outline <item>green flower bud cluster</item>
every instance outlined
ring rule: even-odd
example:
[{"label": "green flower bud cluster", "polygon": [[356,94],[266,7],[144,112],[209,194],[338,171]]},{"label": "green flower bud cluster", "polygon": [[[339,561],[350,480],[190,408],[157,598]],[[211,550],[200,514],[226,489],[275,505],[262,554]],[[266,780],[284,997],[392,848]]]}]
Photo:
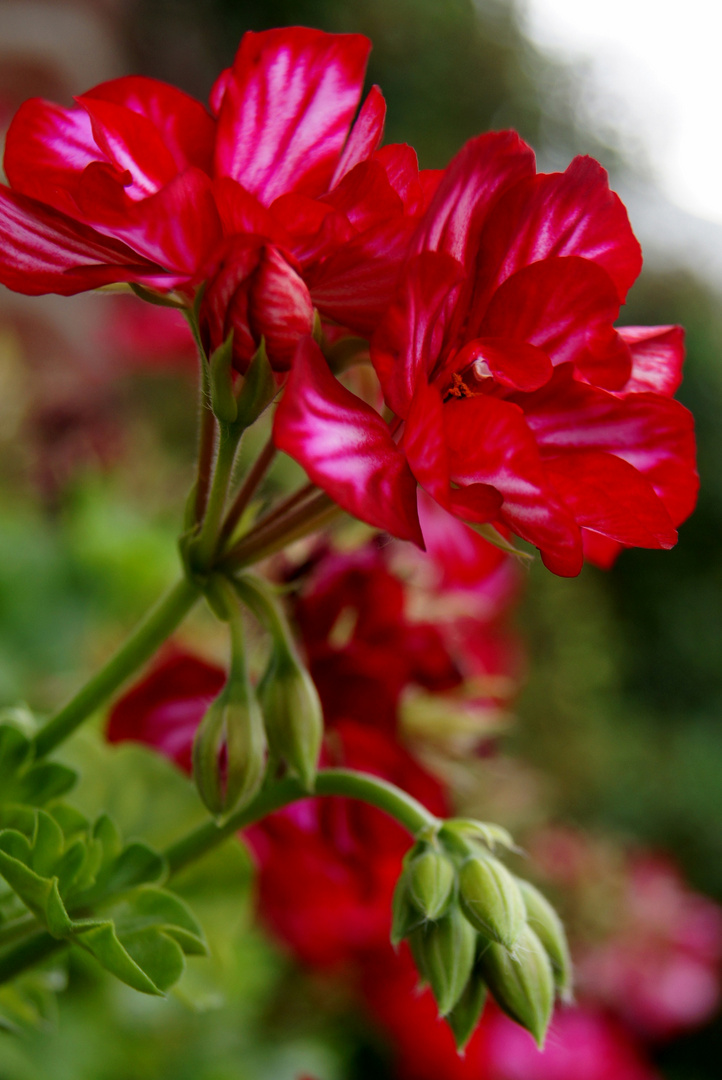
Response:
[{"label": "green flower bud cluster", "polygon": [[562,923],[551,905],[534,886],[515,877],[496,855],[497,847],[514,848],[510,835],[500,827],[454,818],[432,833],[421,835],[408,854],[394,894],[391,940],[394,946],[407,939],[421,979],[431,987],[441,1016],[449,1023],[460,1051],[466,1046],[480,1018],[487,994],[491,993],[501,1008],[534,1036],[540,1048],[543,1044],[556,996],[571,996],[571,961]]}]

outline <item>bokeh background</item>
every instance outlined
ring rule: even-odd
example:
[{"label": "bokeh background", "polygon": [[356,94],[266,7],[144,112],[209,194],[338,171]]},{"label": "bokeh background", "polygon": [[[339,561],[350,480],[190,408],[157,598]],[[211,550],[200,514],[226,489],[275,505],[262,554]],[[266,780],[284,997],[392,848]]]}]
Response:
[{"label": "bokeh background", "polygon": [[[518,621],[529,652],[527,680],[500,749],[479,766],[476,776],[498,801],[497,817],[516,829],[558,823],[632,850],[641,847],[670,853],[693,888],[722,901],[722,424],[722,307],[716,284],[690,269],[689,247],[680,258],[658,241],[666,220],[662,211],[638,225],[653,253],[623,312],[625,324],[681,323],[687,328],[688,362],[680,397],[697,418],[702,486],[698,508],[673,552],[626,552],[608,574],[589,568],[570,582],[533,567]],[[176,572],[176,524],[193,467],[195,409],[193,370],[184,339],[154,334],[130,300],[96,297],[27,299],[0,292],[0,704],[51,708],[100,660]],[[513,126],[536,148],[542,168],[564,167],[575,153],[591,153],[609,169],[616,189],[632,193],[631,205],[663,206],[642,139],[607,122],[597,99],[597,123],[585,109],[588,69],[553,60],[525,37],[523,11],[507,0],[80,0],[0,0],[0,130],[23,99],[38,94],[64,102],[96,82],[133,71],[165,79],[203,99],[245,30],[301,23],[332,31],[363,31],[374,43],[368,81],[380,83],[388,103],[387,141],[410,142],[424,167],[443,167],[465,139],[484,130]],[[210,934],[214,959],[190,971],[176,997],[160,1003],[135,995],[76,962],[68,991],[58,997],[60,1020],[20,1039],[0,1034],[1,1080],[120,1080],[170,1076],[183,1080],[291,1080],[307,1071],[322,1080],[393,1076],[384,1041],[324,979],[303,972],[254,925],[250,863],[239,847],[216,856],[184,884]],[[96,734],[83,734],[70,753],[86,767],[79,799],[90,809],[105,801],[127,828],[162,842],[197,812],[186,781],[138,750],[108,756]],[[722,1025],[714,1022],[650,1049],[661,1076],[672,1080],[713,1080],[722,1059]],[[186,633],[212,655],[214,629],[200,617]],[[700,222],[689,218],[689,237],[700,237]]]}]

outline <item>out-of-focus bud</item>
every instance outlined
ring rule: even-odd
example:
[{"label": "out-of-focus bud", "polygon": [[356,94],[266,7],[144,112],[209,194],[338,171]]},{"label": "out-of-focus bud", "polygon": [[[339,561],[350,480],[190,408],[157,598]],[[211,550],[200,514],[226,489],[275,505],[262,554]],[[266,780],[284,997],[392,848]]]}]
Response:
[{"label": "out-of-focus bud", "polygon": [[472,819],[454,818],[445,822],[442,831],[445,836],[453,838],[459,838],[466,842],[470,840],[482,843],[492,851],[498,847],[502,847],[512,851],[518,850],[509,831],[497,824],[481,822]]},{"label": "out-of-focus bud", "polygon": [[308,672],[298,656],[292,634],[278,601],[266,584],[248,574],[233,581],[238,594],[270,632],[272,643],[271,657],[258,687],[258,697],[261,705],[271,755],[280,761],[285,761],[309,792],[313,790],[323,734],[323,713],[317,690]]},{"label": "out-of-focus bud", "polygon": [[447,1016],[460,999],[471,974],[475,958],[477,935],[473,928],[456,907],[452,907],[449,912],[436,922],[428,922],[412,932],[409,939],[413,954],[422,977],[428,981],[436,1000],[440,1015]]},{"label": "out-of-focus bud", "polygon": [[554,980],[550,961],[545,950],[536,934],[527,926],[523,929],[512,954],[500,944],[490,943],[480,956],[481,969],[491,992],[503,1010],[532,1034],[538,1045],[542,1049],[551,1016],[554,999]]},{"label": "out-of-focus bud", "polygon": [[248,802],[258,791],[264,775],[266,742],[261,711],[250,686],[243,692],[235,683],[229,683],[208,709],[197,731],[193,747],[193,774],[201,799],[214,815],[223,817]]},{"label": "out-of-focus bud", "polygon": [[233,352],[233,332],[231,331],[224,341],[211,355],[209,361],[210,390],[212,411],[218,420],[223,424],[232,425],[237,419],[238,408],[233,388],[232,366]]},{"label": "out-of-focus bud", "polygon": [[323,732],[322,706],[311,677],[295,655],[286,649],[276,647],[259,685],[258,692],[271,754],[280,760],[284,760],[298,776],[304,786],[310,793],[314,786]]},{"label": "out-of-focus bud", "polygon": [[410,858],[407,871],[409,895],[413,904],[421,915],[430,920],[436,920],[444,913],[452,897],[455,881],[455,873],[453,865],[447,856],[440,851],[428,848]]},{"label": "out-of-focus bud", "polygon": [[526,911],[523,898],[516,879],[498,860],[489,855],[477,854],[466,859],[459,869],[459,897],[462,910],[471,924],[483,934],[510,950],[514,947],[526,923]]},{"label": "out-of-focus bud", "polygon": [[528,923],[543,945],[551,962],[555,982],[558,990],[563,999],[569,1000],[572,996],[573,971],[570,953],[565,931],[561,920],[552,906],[539,890],[525,880],[519,880],[519,885],[524,901]]},{"label": "out-of-focus bud", "polygon": [[487,993],[487,986],[477,966],[472,972],[461,996],[456,1004],[446,1018],[454,1036],[458,1053],[463,1052],[480,1020],[486,999]]}]

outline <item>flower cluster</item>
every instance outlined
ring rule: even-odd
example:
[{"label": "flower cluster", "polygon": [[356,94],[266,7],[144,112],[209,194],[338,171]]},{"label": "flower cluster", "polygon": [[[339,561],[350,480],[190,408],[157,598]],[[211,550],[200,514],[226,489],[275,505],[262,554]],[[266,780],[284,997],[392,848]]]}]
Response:
[{"label": "flower cluster", "polygon": [[[403,145],[381,146],[385,104],[374,86],[358,112],[369,42],[363,37],[292,28],[245,35],[232,67],[222,73],[211,92],[210,109],[163,82],[137,76],[113,80],[85,93],[68,109],[35,98],[21,107],[8,131],[4,162],[9,185],[0,189],[0,281],[19,292],[68,294],[123,281],[196,311],[201,338],[210,353],[232,335],[235,368],[243,373],[262,341],[285,392],[276,415],[275,439],[341,507],[372,525],[424,545],[418,488],[469,525],[505,535],[510,531],[539,548],[548,567],[562,575],[578,574],[584,555],[607,566],[622,547],[670,548],[696,497],[692,418],[672,397],[680,381],[684,345],[679,327],[614,327],[623,300],[641,268],[641,255],[624,210],[597,162],[577,157],[564,173],[537,174],[532,150],[510,131],[472,138],[443,172],[419,170],[413,150]],[[333,372],[370,355],[378,381],[372,403],[353,394]]]}]

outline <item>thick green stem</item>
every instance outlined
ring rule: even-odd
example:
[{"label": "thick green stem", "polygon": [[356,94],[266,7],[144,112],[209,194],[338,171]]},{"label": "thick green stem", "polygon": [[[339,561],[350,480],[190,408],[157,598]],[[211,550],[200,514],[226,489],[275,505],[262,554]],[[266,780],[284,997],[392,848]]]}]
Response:
[{"label": "thick green stem", "polygon": [[[164,853],[172,874],[177,872],[215,848],[227,838],[271,813],[298,800],[310,797],[309,793],[296,778],[287,777],[261,791],[251,803],[233,815],[221,826],[210,820],[169,847]],[[314,796],[343,796],[362,800],[386,812],[414,836],[427,827],[436,828],[441,824],[423,805],[405,792],[378,777],[345,769],[323,769],[317,774]]]},{"label": "thick green stem", "polygon": [[43,757],[67,738],[87,718],[113,694],[137,668],[148,661],[189,612],[199,597],[198,586],[184,577],[174,585],[148,613],[126,641],[95,675],[83,686],[69,702],[54,715],[38,733],[35,739],[36,757]]}]

